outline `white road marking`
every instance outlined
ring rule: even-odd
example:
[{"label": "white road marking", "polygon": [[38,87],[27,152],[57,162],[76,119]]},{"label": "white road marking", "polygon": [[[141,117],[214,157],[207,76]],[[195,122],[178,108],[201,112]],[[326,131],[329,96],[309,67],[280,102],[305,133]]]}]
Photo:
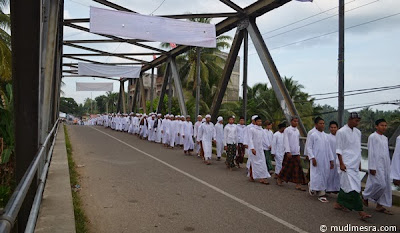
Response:
[{"label": "white road marking", "polygon": [[178,172],[204,185],[210,188],[223,195],[232,199],[265,216],[270,218],[275,221],[280,223],[285,226],[297,232],[302,233],[306,233],[308,232],[274,215],[266,211],[247,202],[212,185],[184,171],[183,171],[176,167],[145,152],[119,139],[94,127],[90,127],[106,135],[127,146],[153,159]]}]

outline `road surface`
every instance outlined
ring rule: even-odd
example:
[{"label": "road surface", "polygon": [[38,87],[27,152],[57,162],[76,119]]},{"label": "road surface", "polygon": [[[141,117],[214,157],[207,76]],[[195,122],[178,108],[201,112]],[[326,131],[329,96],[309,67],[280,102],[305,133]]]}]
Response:
[{"label": "road surface", "polygon": [[366,209],[374,217],[367,222],[359,220],[357,212],[345,213],[333,209],[332,205],[336,199],[334,195],[328,198],[331,203],[322,203],[307,193],[295,190],[293,184],[286,184],[282,187],[275,185],[275,180],[270,179],[271,186],[248,182],[245,168],[237,169],[231,172],[225,168],[224,161],[214,161],[211,166],[204,165],[201,159],[194,156],[185,156],[181,149],[165,149],[162,145],[142,140],[135,136],[97,126],[67,126],[73,150],[73,155],[77,165],[84,165],[77,168],[81,176],[81,193],[85,211],[90,221],[89,226],[90,232],[96,233],[149,232],[216,232],[220,233],[229,232],[320,232],[321,225],[326,225],[329,233],[331,225],[344,226],[348,224],[355,226],[396,226],[400,232],[400,208],[391,208],[395,215],[389,216],[374,212],[373,206]]}]

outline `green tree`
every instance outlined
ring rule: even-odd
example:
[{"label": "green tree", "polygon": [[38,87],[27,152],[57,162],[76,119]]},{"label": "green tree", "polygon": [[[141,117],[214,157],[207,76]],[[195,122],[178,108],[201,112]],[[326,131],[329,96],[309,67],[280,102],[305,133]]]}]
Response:
[{"label": "green tree", "polygon": [[[229,36],[218,36],[216,48],[202,48],[200,58],[200,67],[201,89],[201,105],[206,104],[208,109],[210,108],[220,79],[222,75],[224,64],[225,66],[225,59],[220,54],[224,49],[228,49],[230,46],[229,42],[233,39]],[[177,64],[179,68],[179,75],[182,81],[182,87],[186,90],[185,97],[189,100],[195,95],[195,91],[197,87],[197,68],[196,63],[197,59],[196,48],[192,47],[191,49],[176,58]],[[194,18],[189,21],[204,23],[211,23],[211,18]],[[170,43],[162,43],[160,47],[166,48],[170,48]]]}]

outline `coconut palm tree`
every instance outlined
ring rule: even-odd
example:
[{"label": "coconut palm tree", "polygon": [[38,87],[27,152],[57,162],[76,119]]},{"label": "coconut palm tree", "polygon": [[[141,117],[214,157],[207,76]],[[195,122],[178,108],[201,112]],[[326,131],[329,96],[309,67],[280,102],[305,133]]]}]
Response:
[{"label": "coconut palm tree", "polygon": [[[202,48],[200,56],[200,67],[201,89],[202,101],[201,105],[205,104],[210,107],[218,84],[222,74],[225,63],[225,59],[220,55],[221,51],[230,47],[229,41],[233,39],[229,36],[219,36],[217,39],[216,48]],[[185,53],[176,57],[177,64],[179,68],[179,74],[182,81],[182,85],[184,89],[189,92],[187,97],[195,96],[195,91],[197,87],[197,68],[196,63],[197,59],[196,48],[193,47]],[[194,18],[189,20],[194,22],[205,23],[211,23],[211,18]],[[171,48],[170,43],[161,43],[161,47],[166,48]]]},{"label": "coconut palm tree", "polygon": [[8,7],[9,3],[9,0],[0,0],[0,87],[4,88],[5,84],[11,82],[11,37],[9,33],[6,31],[9,31],[11,27],[11,23],[10,16],[4,13],[4,9]]}]

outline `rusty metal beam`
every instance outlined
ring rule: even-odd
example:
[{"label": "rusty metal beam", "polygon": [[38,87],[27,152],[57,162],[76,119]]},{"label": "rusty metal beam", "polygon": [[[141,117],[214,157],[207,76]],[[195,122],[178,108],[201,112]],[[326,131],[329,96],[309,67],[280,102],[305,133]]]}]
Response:
[{"label": "rusty metal beam", "polygon": [[[162,53],[109,53],[113,56],[118,56],[116,57],[123,56],[146,56],[159,55]],[[82,53],[79,53],[75,54],[64,54],[64,56],[112,56],[107,53],[98,53],[94,54]]]}]

